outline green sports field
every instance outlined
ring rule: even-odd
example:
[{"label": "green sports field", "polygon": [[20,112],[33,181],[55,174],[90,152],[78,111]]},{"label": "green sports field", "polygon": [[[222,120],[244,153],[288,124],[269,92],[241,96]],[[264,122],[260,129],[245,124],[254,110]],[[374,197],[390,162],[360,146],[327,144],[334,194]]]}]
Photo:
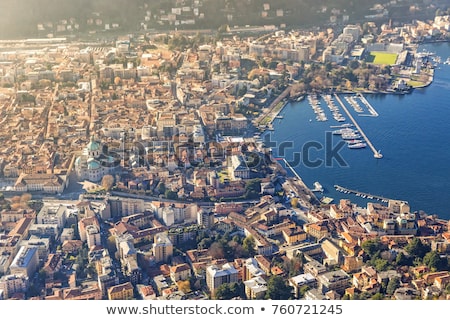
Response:
[{"label": "green sports field", "polygon": [[369,56],[368,56],[366,62],[371,63],[379,65],[393,65],[395,64],[397,59],[397,54],[395,53],[381,52],[370,52]]}]

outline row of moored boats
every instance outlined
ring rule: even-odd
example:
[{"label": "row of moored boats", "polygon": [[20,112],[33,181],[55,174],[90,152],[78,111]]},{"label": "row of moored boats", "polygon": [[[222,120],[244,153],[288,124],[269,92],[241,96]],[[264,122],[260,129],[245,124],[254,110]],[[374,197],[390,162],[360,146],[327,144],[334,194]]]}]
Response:
[{"label": "row of moored boats", "polygon": [[348,126],[345,126],[331,132],[335,135],[340,135],[343,140],[347,143],[348,148],[353,149],[358,149],[365,148],[367,145],[362,137],[357,130],[354,129]]}]

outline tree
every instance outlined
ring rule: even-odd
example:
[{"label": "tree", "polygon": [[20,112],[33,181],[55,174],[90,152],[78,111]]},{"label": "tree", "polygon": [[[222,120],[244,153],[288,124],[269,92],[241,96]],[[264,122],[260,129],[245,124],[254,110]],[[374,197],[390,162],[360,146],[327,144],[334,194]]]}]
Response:
[{"label": "tree", "polygon": [[376,253],[381,251],[382,249],[382,245],[378,239],[373,239],[375,240],[367,240],[363,242],[361,246],[364,251],[369,257],[373,257]]},{"label": "tree", "polygon": [[245,297],[245,293],[244,288],[242,283],[224,283],[217,288],[215,292],[215,298],[219,300],[230,300],[236,297]]},{"label": "tree", "polygon": [[394,277],[389,280],[386,290],[386,292],[388,295],[392,295],[399,286],[400,285],[400,281],[398,277]]},{"label": "tree", "polygon": [[386,271],[387,270],[389,266],[389,262],[387,260],[378,258],[380,259],[375,259],[374,264],[376,270],[380,272],[382,271]]},{"label": "tree", "polygon": [[298,202],[299,202],[298,198],[295,198],[295,197],[291,199],[290,203],[293,208],[297,208],[298,206]]},{"label": "tree", "polygon": [[439,254],[435,251],[431,251],[427,253],[426,253],[423,259],[423,263],[429,267],[430,269],[438,271],[444,270],[448,268],[448,260],[445,258],[441,258]]},{"label": "tree", "polygon": [[411,255],[422,259],[425,255],[426,253],[430,251],[430,247],[427,245],[423,244],[421,240],[419,238],[415,237],[405,246],[405,250]]},{"label": "tree", "polygon": [[112,235],[108,237],[107,242],[107,248],[110,254],[110,255],[114,257],[117,250],[116,243],[116,237],[113,235]]},{"label": "tree", "polygon": [[256,254],[255,245],[255,239],[251,236],[247,236],[243,241],[243,248],[247,254],[248,256],[252,257]]},{"label": "tree", "polygon": [[164,191],[165,198],[169,199],[174,200],[178,199],[178,195],[177,192],[173,191],[169,189],[166,189],[165,193]]},{"label": "tree", "polygon": [[276,275],[272,275],[269,279],[267,283],[267,288],[266,297],[267,299],[276,300],[287,300],[293,297],[292,291],[292,287],[288,285],[284,279],[280,276]]},{"label": "tree", "polygon": [[253,199],[258,197],[261,191],[261,180],[259,179],[253,179],[246,182],[245,190],[245,198],[248,199]]},{"label": "tree", "polygon": [[309,291],[311,288],[307,285],[302,285],[304,286],[300,287],[299,292],[299,297],[298,295],[299,300],[301,298],[303,298],[307,291]]},{"label": "tree", "polygon": [[397,266],[411,266],[412,264],[412,262],[410,258],[406,256],[403,252],[399,252],[396,257],[396,258],[395,262]]},{"label": "tree", "polygon": [[190,281],[188,280],[184,280],[186,281],[178,281],[177,284],[178,289],[186,294],[192,291],[191,290]]},{"label": "tree", "polygon": [[114,177],[111,175],[104,175],[101,182],[102,187],[107,191],[110,191],[114,184]]},{"label": "tree", "polygon": [[25,204],[29,202],[32,198],[32,195],[29,193],[25,193],[23,194],[22,194],[20,198],[20,202]]},{"label": "tree", "polygon": [[375,294],[371,297],[371,300],[384,300],[384,295],[381,293],[379,292]]},{"label": "tree", "polygon": [[209,248],[208,253],[215,259],[221,259],[225,257],[223,245],[219,242],[213,242]]},{"label": "tree", "polygon": [[157,190],[159,194],[164,194],[166,190],[166,188],[164,182],[159,182],[157,186]]}]

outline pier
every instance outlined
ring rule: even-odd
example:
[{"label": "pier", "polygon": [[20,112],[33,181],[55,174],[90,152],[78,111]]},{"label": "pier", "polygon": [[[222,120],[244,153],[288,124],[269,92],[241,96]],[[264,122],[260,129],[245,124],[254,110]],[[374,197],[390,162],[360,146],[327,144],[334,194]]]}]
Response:
[{"label": "pier", "polygon": [[370,116],[377,117],[380,115],[377,112],[364,96],[363,94],[359,93],[358,96],[362,102],[367,108],[370,113],[370,115],[359,115],[362,116]]},{"label": "pier", "polygon": [[368,138],[361,128],[344,104],[337,94],[334,94],[334,96],[353,123],[361,135],[365,140],[367,144],[371,149],[373,151],[374,155],[375,158],[379,159],[383,157],[381,153],[377,150]]},{"label": "pier", "polygon": [[387,198],[382,196],[374,195],[368,193],[355,190],[346,188],[342,186],[338,185],[334,185],[335,189],[340,192],[352,194],[354,194],[357,196],[358,196],[369,199],[373,199],[384,202],[388,202],[391,200],[395,200],[393,199]]}]

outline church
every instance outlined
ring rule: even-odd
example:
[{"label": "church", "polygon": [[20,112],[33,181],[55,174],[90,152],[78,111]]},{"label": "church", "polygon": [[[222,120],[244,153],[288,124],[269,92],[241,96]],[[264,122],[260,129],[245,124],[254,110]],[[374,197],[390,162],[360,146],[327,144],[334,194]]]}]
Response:
[{"label": "church", "polygon": [[93,182],[99,182],[105,174],[110,174],[114,168],[114,158],[103,154],[101,145],[99,142],[95,141],[94,136],[91,136],[90,141],[84,149],[81,155],[75,159],[75,169],[77,176],[79,180],[87,180]]}]

